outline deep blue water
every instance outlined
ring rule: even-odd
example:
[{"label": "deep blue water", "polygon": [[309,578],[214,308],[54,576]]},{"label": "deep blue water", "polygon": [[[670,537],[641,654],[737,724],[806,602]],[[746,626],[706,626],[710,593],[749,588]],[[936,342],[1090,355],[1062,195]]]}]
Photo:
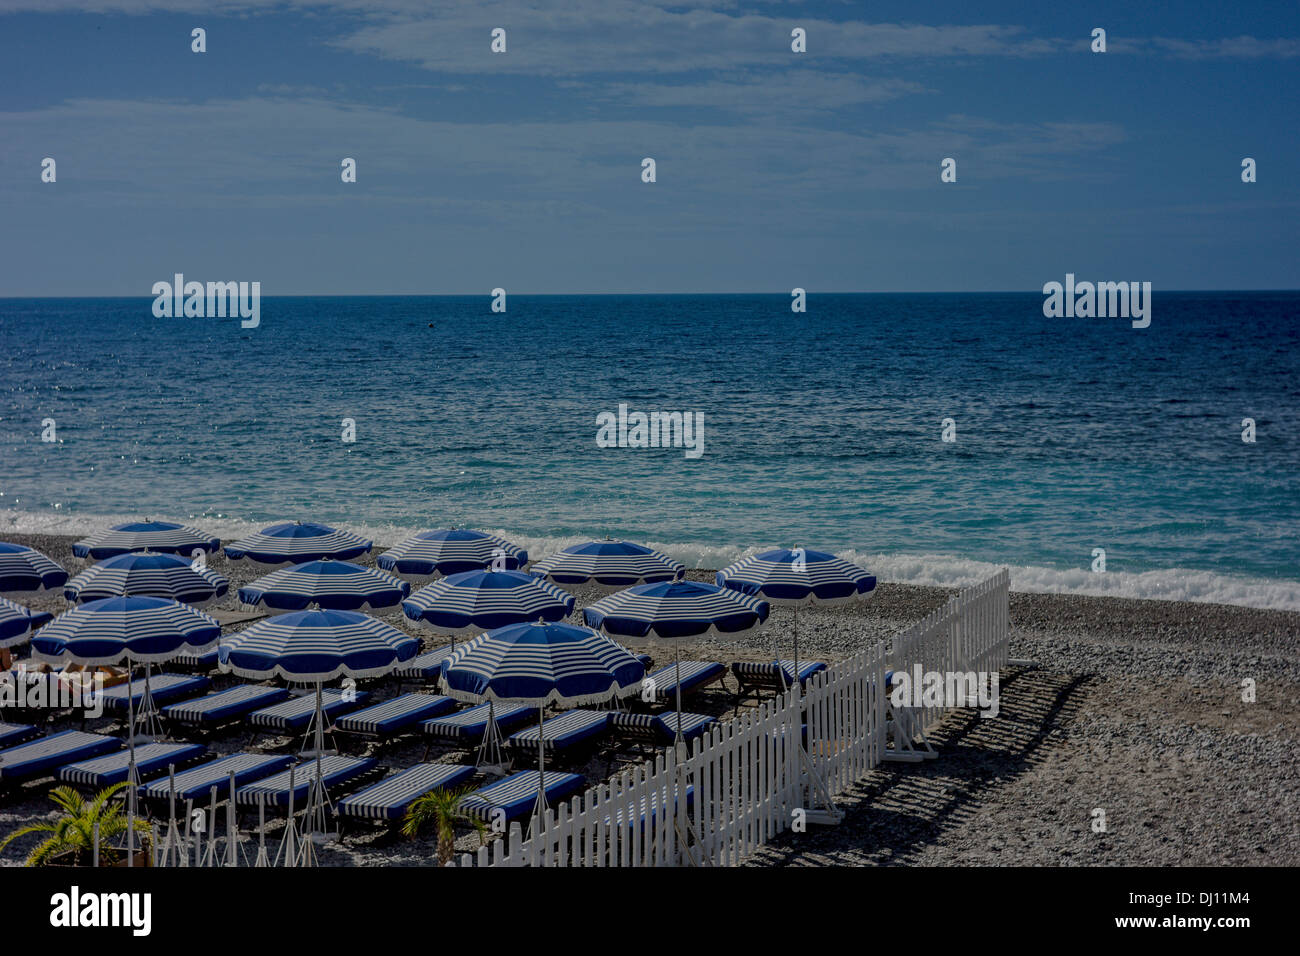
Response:
[{"label": "deep blue water", "polygon": [[[1137,331],[1124,319],[1045,319],[1040,294],[812,295],[805,316],[791,313],[788,295],[510,297],[506,315],[489,312],[489,297],[266,298],[259,329],[243,330],[237,319],[153,318],[150,299],[0,300],[0,530],[85,530],[113,517],[173,517],[225,533],[288,518],[315,519],[395,538],[406,528],[460,525],[502,530],[538,551],[570,538],[612,535],[663,545],[690,563],[714,567],[747,546],[789,544],[853,553],[888,579],[946,582],[976,573],[984,562],[1014,564],[1021,586],[1206,598],[1291,606],[1300,600],[1300,296],[1295,293],[1162,293],[1156,290],[1150,328]],[[596,416],[622,402],[639,411],[698,411],[704,414],[704,455],[692,461],[679,449],[603,449],[596,446]],[[1107,551],[1107,576],[1088,572],[1095,546]],[[344,417],[356,419],[357,442],[340,441]],[[1257,421],[1257,443],[1240,440],[1245,417]],[[940,441],[944,418],[956,420],[956,443]],[[40,441],[45,418],[55,419],[57,443]]]}]

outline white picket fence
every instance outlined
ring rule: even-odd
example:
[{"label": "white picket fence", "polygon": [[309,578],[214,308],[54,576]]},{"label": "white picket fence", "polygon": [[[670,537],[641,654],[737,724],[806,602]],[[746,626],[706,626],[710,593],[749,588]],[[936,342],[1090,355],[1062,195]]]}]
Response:
[{"label": "white picket fence", "polygon": [[[711,729],[680,763],[672,748],[548,812],[537,833],[525,837],[519,823],[512,824],[506,834],[458,860],[460,866],[656,866],[689,864],[734,865],[797,821],[817,822],[835,818],[830,802],[885,759],[889,727],[898,723],[887,719],[885,672],[919,664],[940,670],[996,670],[1006,664],[1008,573],[1004,571],[958,594],[943,607],[896,638],[888,650],[883,643],[872,646],[814,676],[801,695],[793,689]],[[905,726],[921,732],[943,713],[938,709]]]},{"label": "white picket fence", "polygon": [[[894,638],[888,656],[888,669],[895,673],[915,674],[918,664],[923,673],[947,674],[973,672],[998,673],[1008,664],[1008,627],[1009,571],[1004,568],[991,577],[958,593],[944,605]],[[925,706],[908,710],[907,720],[899,722],[914,736],[922,736],[952,708]]]}]

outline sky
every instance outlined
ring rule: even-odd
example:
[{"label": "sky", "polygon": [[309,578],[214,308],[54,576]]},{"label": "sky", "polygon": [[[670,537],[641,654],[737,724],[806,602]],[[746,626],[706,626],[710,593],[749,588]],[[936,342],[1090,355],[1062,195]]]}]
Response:
[{"label": "sky", "polygon": [[[198,281],[261,281],[262,295],[552,293],[1034,291],[1069,274],[1098,281],[1150,281],[1156,290],[1300,288],[1300,3],[1006,3],[834,2],[407,0],[205,3],[182,0],[0,0],[0,296],[149,295],[153,284],[178,272]],[[356,159],[357,182],[341,182],[342,158]],[[1256,160],[1257,182],[1241,182],[1242,158]],[[57,182],[41,182],[43,158],[55,158]],[[206,53],[191,52],[193,28],[206,30]],[[806,30],[807,53],[790,50],[794,28]],[[506,30],[506,53],[489,49],[495,27]],[[956,182],[941,182],[943,159],[956,159]],[[1106,30],[1106,53],[1091,51],[1093,29]],[[656,182],[642,182],[643,158],[656,160]]]}]

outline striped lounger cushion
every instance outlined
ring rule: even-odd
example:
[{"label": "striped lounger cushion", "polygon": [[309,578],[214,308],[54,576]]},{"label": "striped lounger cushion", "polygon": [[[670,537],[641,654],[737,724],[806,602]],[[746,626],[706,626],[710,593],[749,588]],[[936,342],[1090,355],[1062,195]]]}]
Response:
[{"label": "striped lounger cushion", "polygon": [[[610,712],[577,709],[566,712],[545,721],[542,731],[544,735],[543,745],[547,753],[561,752],[605,733],[609,728]],[[520,750],[535,752],[538,745],[539,727],[533,726],[512,734],[509,738],[510,744]]]},{"label": "striped lounger cushion", "polygon": [[451,644],[419,655],[408,662],[397,667],[392,671],[393,675],[402,680],[435,680],[441,675],[441,664],[450,654],[452,650]]},{"label": "striped lounger cushion", "polygon": [[346,716],[335,722],[335,728],[344,732],[373,735],[380,737],[396,736],[422,722],[447,714],[455,709],[455,701],[445,696],[422,694],[406,694]]},{"label": "striped lounger cushion", "polygon": [[[202,676],[166,673],[152,674],[149,680],[150,695],[155,705],[161,706],[167,702],[179,700],[202,693],[210,687],[210,680]],[[125,712],[128,708],[128,685],[136,708],[139,708],[144,695],[145,685],[143,679],[135,679],[130,685],[125,683],[104,689],[101,695],[106,710]]]},{"label": "striped lounger cushion", "polygon": [[[786,686],[794,682],[794,660],[788,660],[763,662],[736,662],[731,665],[731,671],[738,681],[746,685],[782,686],[782,671]],[[799,676],[801,684],[817,673],[827,669],[827,663],[818,661],[801,661],[799,665]]]},{"label": "striped lounger cushion", "polygon": [[378,820],[395,820],[401,818],[416,799],[435,789],[453,790],[462,785],[476,774],[475,768],[456,764],[422,763],[406,769],[338,802],[338,812],[346,816]]},{"label": "striped lounger cushion", "polygon": [[[209,799],[212,787],[216,786],[218,799],[224,797],[228,792],[231,772],[235,774],[235,786],[239,787],[277,772],[292,764],[294,758],[284,755],[237,753],[212,760],[175,775],[175,789],[177,801]],[[141,787],[139,793],[145,799],[164,801],[169,800],[171,789],[171,777],[167,776]]]},{"label": "striped lounger cushion", "polygon": [[[293,797],[296,808],[304,805],[317,772],[317,760],[309,757],[292,768],[241,787],[236,792],[236,804],[257,807],[260,794],[265,795],[265,806],[288,807],[290,800],[291,776]],[[326,789],[336,788],[372,770],[378,763],[375,759],[350,757],[338,754],[321,756],[319,763],[321,778]]]},{"label": "striped lounger cushion", "polygon": [[182,654],[169,659],[172,666],[192,668],[196,670],[210,670],[217,667],[219,660],[217,648],[201,654]]},{"label": "striped lounger cushion", "polygon": [[[314,691],[253,712],[246,719],[253,728],[280,731],[294,731],[306,728],[316,713],[316,698]],[[370,696],[369,692],[353,691],[346,698],[341,690],[325,690],[322,694],[322,708],[327,718],[333,718],[365,704]]]},{"label": "striped lounger cushion", "polygon": [[35,726],[23,724],[17,724],[0,722],[0,749],[11,747],[40,736],[40,732]]},{"label": "striped lounger cushion", "polygon": [[488,704],[484,703],[453,714],[427,721],[420,726],[423,734],[429,737],[466,744],[480,744],[486,730],[490,709],[494,706],[493,715],[501,734],[508,734],[536,717],[535,708],[525,705]]},{"label": "striped lounger cushion", "polygon": [[[721,679],[726,674],[726,669],[722,663],[703,661],[680,661],[681,688],[683,696]],[[647,679],[654,681],[656,696],[661,700],[674,699],[676,695],[677,679],[677,664],[669,664],[650,674]]]},{"label": "striped lounger cushion", "polygon": [[213,726],[240,719],[254,711],[284,701],[290,695],[286,689],[256,685],[243,684],[194,700],[165,707],[162,712],[164,717],[181,724],[195,726]]},{"label": "striped lounger cushion", "polygon": [[[671,745],[676,739],[678,713],[674,711],[660,714],[614,713],[611,717],[611,724],[615,730],[642,739],[651,739]],[[712,716],[685,712],[681,712],[681,729],[684,739],[689,741],[703,734],[718,719]]]},{"label": "striped lounger cushion", "polygon": [[124,746],[119,739],[104,735],[71,730],[34,740],[0,752],[0,783],[9,783],[41,778],[66,765],[115,751]]},{"label": "striped lounger cushion", "polygon": [[[636,823],[644,826],[648,818],[652,823],[656,818],[658,810],[668,798],[666,794],[656,797],[656,802],[652,803],[650,794],[645,794],[640,798],[636,812]],[[626,810],[620,808],[612,817],[606,816],[604,822],[607,826],[615,823],[631,827],[634,822]],[[694,786],[689,784],[686,788],[686,806],[688,810],[693,804]],[[674,785],[672,800],[676,799],[677,787]]]},{"label": "striped lounger cushion", "polygon": [[[123,751],[65,766],[58,773],[59,782],[96,789],[108,787],[127,780],[130,751]],[[195,744],[173,743],[152,743],[136,747],[135,755],[138,780],[145,781],[167,772],[170,765],[181,766],[193,761],[206,754],[206,747]]]},{"label": "striped lounger cushion", "polygon": [[[496,809],[504,811],[505,821],[511,821],[529,815],[535,806],[538,789],[538,771],[521,771],[467,795],[460,804],[463,811],[485,822],[491,822]],[[585,778],[577,774],[547,771],[545,775],[545,793],[548,804],[553,805],[581,791],[585,786]]]}]

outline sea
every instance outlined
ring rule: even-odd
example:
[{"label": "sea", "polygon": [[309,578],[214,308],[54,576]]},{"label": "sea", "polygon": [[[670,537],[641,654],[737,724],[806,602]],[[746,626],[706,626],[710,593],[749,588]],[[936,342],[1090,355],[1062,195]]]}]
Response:
[{"label": "sea", "polygon": [[[1019,590],[1216,602],[1300,610],[1300,294],[1293,292],[1163,292],[1155,290],[1147,329],[1122,318],[1046,318],[1041,294],[809,294],[806,313],[792,312],[790,295],[508,296],[505,313],[491,311],[492,297],[265,297],[256,329],[235,318],[156,318],[152,298],[0,299],[0,539],[7,533],[82,533],[127,519],[179,520],[230,537],[282,520],[311,520],[362,532],[387,545],[420,528],[472,527],[501,533],[539,557],[567,544],[606,536],[648,543],[694,567],[717,568],[752,550],[784,545],[831,551],[857,561],[887,581],[958,587],[1007,565]],[[681,412],[700,416],[699,453],[681,447],[601,447],[598,420],[621,414]]]}]

